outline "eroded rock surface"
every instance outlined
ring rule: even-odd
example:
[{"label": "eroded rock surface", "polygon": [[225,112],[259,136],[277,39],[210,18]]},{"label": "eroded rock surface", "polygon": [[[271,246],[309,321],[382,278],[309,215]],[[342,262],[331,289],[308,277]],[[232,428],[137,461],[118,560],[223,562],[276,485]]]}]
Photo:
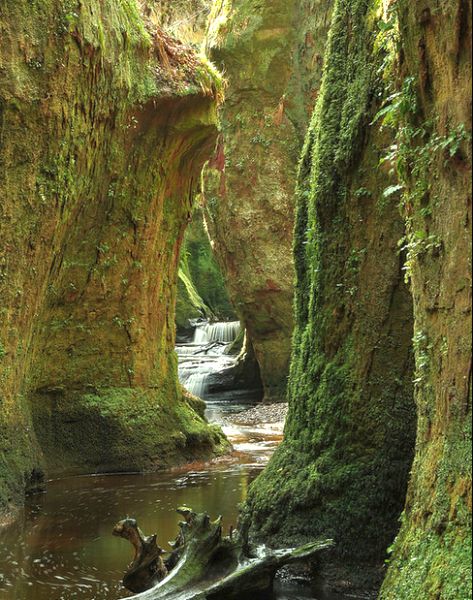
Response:
[{"label": "eroded rock surface", "polygon": [[210,56],[223,71],[228,81],[227,100],[221,111],[222,134],[216,155],[206,176],[205,190],[208,227],[226,277],[233,304],[248,331],[260,367],[267,400],[281,401],[285,399],[293,326],[294,267],[293,262],[294,194],[297,166],[307,125],[320,83],[331,3],[326,1],[300,2],[293,0],[234,0],[215,2],[207,42]]},{"label": "eroded rock surface", "polygon": [[36,4],[23,0],[5,0],[0,7],[0,240],[0,512],[20,499],[25,489],[38,483],[45,468],[51,473],[155,469],[174,461],[211,453],[223,442],[220,432],[208,427],[177,384],[177,367],[174,352],[174,308],[180,247],[203,162],[210,156],[216,139],[216,99],[219,82],[212,70],[190,51],[154,27],[148,27],[135,2],[93,1],[81,6],[73,1],[50,0]]}]

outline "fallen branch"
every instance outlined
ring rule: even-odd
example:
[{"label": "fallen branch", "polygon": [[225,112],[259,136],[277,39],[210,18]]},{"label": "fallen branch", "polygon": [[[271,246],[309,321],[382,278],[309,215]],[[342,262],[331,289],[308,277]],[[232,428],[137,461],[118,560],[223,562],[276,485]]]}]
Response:
[{"label": "fallen branch", "polygon": [[164,563],[162,556],[166,553],[157,544],[157,535],[145,537],[138,526],[136,520],[132,519],[127,519],[118,523],[115,527],[113,533],[116,537],[121,537],[129,541],[133,546],[135,550],[135,556],[124,577],[123,582],[124,586],[129,590],[135,593],[144,592],[164,579],[168,575],[168,570]]},{"label": "fallen branch", "polygon": [[208,352],[218,346],[225,346],[230,345],[224,342],[217,342],[219,341],[211,343],[204,348],[194,353],[195,355],[204,354],[202,353],[208,354]]},{"label": "fallen branch", "polygon": [[[273,550],[263,547],[248,551],[238,531],[231,531],[228,537],[222,536],[222,519],[212,522],[207,514],[196,514],[191,509],[184,508],[177,510],[185,519],[180,525],[180,532],[173,546],[173,550],[163,564],[169,573],[161,580],[156,582],[156,570],[147,571],[151,559],[145,553],[141,555],[144,567],[141,571],[136,564],[132,573],[127,572],[126,580],[130,585],[130,578],[139,573],[139,586],[144,583],[143,574],[149,574],[147,591],[133,598],[144,600],[240,600],[257,592],[263,595],[271,591],[277,572],[284,566],[292,563],[309,560],[322,551],[333,546],[332,540],[319,541],[294,549]],[[151,544],[150,556],[155,557],[155,553]],[[132,591],[136,590],[130,588],[124,580],[124,585]],[[131,584],[136,588],[135,582]]]}]

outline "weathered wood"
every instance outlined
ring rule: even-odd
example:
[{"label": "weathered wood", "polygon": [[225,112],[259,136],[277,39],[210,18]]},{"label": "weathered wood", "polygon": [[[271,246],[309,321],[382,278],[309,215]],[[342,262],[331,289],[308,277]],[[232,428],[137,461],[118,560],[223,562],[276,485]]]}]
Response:
[{"label": "weathered wood", "polygon": [[125,575],[123,581],[124,586],[129,590],[135,593],[139,593],[149,589],[164,579],[168,575],[168,570],[164,563],[162,556],[165,554],[164,550],[157,545],[157,535],[145,537],[138,526],[136,520],[132,519],[125,519],[116,525],[113,532],[115,536],[124,538],[132,544],[135,550],[134,558]]},{"label": "weathered wood", "polygon": [[[257,592],[262,596],[272,590],[276,574],[285,565],[310,559],[323,550],[334,546],[331,540],[318,541],[295,549],[272,550],[265,547],[249,548],[238,531],[232,531],[228,537],[222,536],[222,519],[212,522],[208,514],[196,514],[190,509],[177,510],[185,519],[180,525],[180,532],[173,546],[173,551],[164,563],[170,572],[162,581],[156,581],[153,572],[148,581],[148,590],[135,597],[144,600],[240,600]],[[136,564],[131,573],[147,573],[148,558],[142,553],[145,563],[143,571]],[[146,579],[141,577],[140,584]]]}]

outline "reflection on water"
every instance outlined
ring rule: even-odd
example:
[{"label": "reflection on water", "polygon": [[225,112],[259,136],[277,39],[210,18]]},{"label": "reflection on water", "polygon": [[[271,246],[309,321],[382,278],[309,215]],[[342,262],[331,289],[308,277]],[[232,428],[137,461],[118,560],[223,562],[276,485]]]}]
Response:
[{"label": "reflection on water", "polygon": [[[119,583],[132,556],[131,545],[110,535],[117,521],[129,515],[137,518],[143,530],[149,534],[157,532],[159,545],[166,547],[168,541],[174,539],[179,518],[175,513],[176,506],[188,504],[198,511],[209,511],[214,518],[221,514],[227,527],[236,524],[239,504],[245,499],[249,485],[265,465],[282,437],[282,428],[248,427],[232,425],[224,425],[236,448],[232,459],[210,465],[195,465],[189,468],[151,475],[117,475],[73,478],[49,483],[47,493],[30,499],[20,522],[5,531],[0,531],[0,600],[116,600],[130,596]],[[315,597],[309,590],[284,586],[274,595],[274,600],[301,600]],[[216,402],[210,406],[209,415],[212,420],[221,420],[223,411],[230,415],[242,410],[246,406],[233,406],[225,412],[225,406]]]},{"label": "reflection on water", "polygon": [[119,582],[131,557],[131,545],[111,536],[112,529],[118,520],[129,514],[137,518],[144,531],[148,533],[158,532],[160,545],[167,546],[167,541],[175,538],[179,519],[175,512],[175,507],[188,503],[197,510],[210,510],[213,515],[224,514],[229,525],[236,522],[238,504],[244,499],[249,482],[256,475],[256,470],[236,466],[220,471],[214,471],[138,476],[127,475],[77,478],[50,483],[47,494],[30,501],[22,524],[0,534],[1,572],[0,598],[28,600],[87,598],[92,599],[116,599],[126,596]]}]

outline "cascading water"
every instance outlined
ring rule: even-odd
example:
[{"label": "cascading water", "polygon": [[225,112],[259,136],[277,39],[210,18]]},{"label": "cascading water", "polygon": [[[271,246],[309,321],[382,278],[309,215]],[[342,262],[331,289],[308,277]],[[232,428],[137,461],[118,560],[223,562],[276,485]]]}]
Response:
[{"label": "cascading water", "polygon": [[235,341],[241,331],[241,326],[240,322],[236,321],[235,322],[209,323],[205,323],[197,327],[195,331],[194,344],[206,344],[216,342],[230,344]]},{"label": "cascading water", "polygon": [[192,394],[198,397],[202,398],[206,396],[207,387],[208,373],[192,373],[185,382],[185,386],[188,391]]},{"label": "cascading water", "polygon": [[189,392],[202,398],[206,398],[208,389],[208,381],[211,376],[228,369],[236,364],[236,358],[227,354],[229,348],[241,333],[241,322],[231,322],[213,323],[203,322],[196,325],[193,341],[190,343],[177,345],[176,349],[179,359],[179,373],[180,381]]}]

